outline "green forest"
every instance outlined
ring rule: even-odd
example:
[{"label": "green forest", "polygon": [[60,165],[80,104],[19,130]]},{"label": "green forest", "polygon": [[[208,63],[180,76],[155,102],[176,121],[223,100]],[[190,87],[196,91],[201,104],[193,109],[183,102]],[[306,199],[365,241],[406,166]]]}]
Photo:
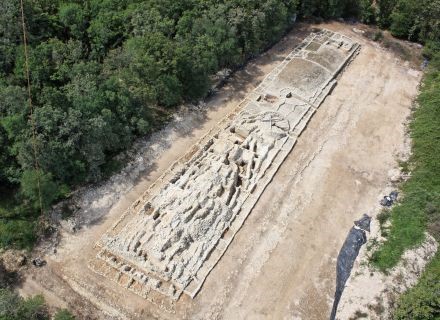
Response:
[{"label": "green forest", "polygon": [[31,118],[28,102],[27,84],[19,1],[6,1],[1,4],[0,128],[0,182],[2,195],[0,217],[0,246],[31,246],[35,238],[35,221],[40,212],[40,196],[37,185],[41,187],[41,204],[45,210],[55,201],[67,196],[72,189],[80,184],[98,182],[117,166],[111,158],[131,145],[134,139],[160,127],[166,119],[166,114],[183,101],[197,100],[205,96],[210,88],[210,76],[222,68],[236,68],[278,40],[293,23],[298,5],[295,1],[166,1],[162,0],[146,1],[133,0],[49,1],[25,1],[25,17],[29,47],[29,64],[32,102],[34,111]]},{"label": "green forest", "polygon": [[[315,21],[342,18],[373,25],[389,30],[393,36],[423,44],[425,58],[440,61],[440,0],[228,0],[78,0],[74,1],[48,0],[23,0],[23,10],[27,55],[26,59],[20,1],[5,0],[0,2],[0,247],[31,248],[42,231],[41,221],[52,204],[64,198],[81,185],[98,182],[107,177],[119,167],[114,158],[129,147],[135,139],[161,128],[178,105],[184,102],[198,101],[210,94],[211,76],[223,68],[237,69],[278,41],[299,20],[311,19]],[[432,63],[420,103],[427,106],[418,113],[424,119],[414,123],[415,141],[420,141],[419,152],[425,154],[439,150],[439,63]],[[414,222],[418,233],[402,245],[384,247],[374,257],[377,266],[384,269],[394,265],[405,248],[415,244],[434,217],[438,229],[439,203],[431,199],[417,197],[418,220]],[[411,161],[415,169],[422,164],[421,179],[428,179],[432,190],[439,190],[438,161],[425,156],[416,157]],[[428,217],[425,208],[428,201],[434,214]],[[420,131],[426,139],[426,130],[429,134],[427,140],[416,140]],[[425,181],[413,188],[426,189]],[[401,230],[391,231],[391,238]],[[434,199],[438,193],[430,192]],[[430,175],[436,169],[437,176]],[[438,270],[438,264],[430,269]],[[29,74],[29,92],[27,70]]]},{"label": "green forest", "polygon": [[[298,18],[318,17],[323,19],[351,17],[367,23],[376,23],[385,28],[389,27],[396,36],[425,43],[434,48],[440,32],[438,2],[381,0],[375,6],[368,0],[350,1],[346,0],[310,1],[287,0],[251,1],[238,0],[230,1],[188,0],[184,1],[154,0],[104,0],[72,1],[26,0],[23,7],[26,37],[28,46],[28,60],[25,59],[20,2],[11,0],[0,3],[0,193],[0,246],[30,247],[35,240],[38,216],[54,202],[68,196],[70,191],[81,184],[98,182],[119,166],[112,159],[131,144],[136,137],[143,136],[160,127],[174,107],[185,101],[195,101],[207,95],[211,86],[209,77],[222,68],[236,69],[280,39]],[[27,89],[26,62],[29,67],[32,114]]]}]

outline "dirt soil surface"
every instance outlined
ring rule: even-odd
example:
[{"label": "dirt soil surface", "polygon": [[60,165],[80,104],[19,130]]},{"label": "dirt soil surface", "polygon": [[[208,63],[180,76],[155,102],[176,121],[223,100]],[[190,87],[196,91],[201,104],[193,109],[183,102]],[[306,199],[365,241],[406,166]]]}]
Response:
[{"label": "dirt soil surface", "polygon": [[171,124],[157,138],[154,158],[147,159],[149,165],[139,172],[129,184],[104,190],[83,212],[92,211],[92,203],[104,202],[96,219],[91,220],[74,234],[64,230],[57,251],[46,255],[47,265],[41,268],[30,268],[20,290],[23,295],[42,293],[53,307],[68,307],[82,319],[328,319],[335,287],[335,267],[337,254],[354,220],[364,213],[371,214],[389,180],[388,172],[397,166],[396,160],[405,150],[405,126],[421,74],[357,32],[353,32],[353,26],[337,23],[317,25],[342,33],[363,44],[360,53],[344,72],[332,94],[328,96],[299,139],[296,146],[273,179],[223,257],[208,277],[199,295],[193,300],[184,296],[174,305],[154,305],[89,270],[87,264],[91,257],[93,245],[107,228],[112,225],[130,204],[173,162],[224,116],[233,110],[237,105],[311,30],[311,25],[299,25],[276,46],[235,74],[229,83],[207,102],[206,112],[188,111],[178,127]]}]

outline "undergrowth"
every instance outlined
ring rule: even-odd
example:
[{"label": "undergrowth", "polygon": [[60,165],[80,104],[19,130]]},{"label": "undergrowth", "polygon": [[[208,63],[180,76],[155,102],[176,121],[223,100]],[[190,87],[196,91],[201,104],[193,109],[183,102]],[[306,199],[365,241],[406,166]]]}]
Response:
[{"label": "undergrowth", "polygon": [[36,239],[36,226],[37,224],[35,215],[32,210],[30,210],[14,196],[14,190],[6,188],[0,186],[0,247],[10,247],[12,246],[21,249],[30,249],[33,245]]},{"label": "undergrowth", "polygon": [[440,163],[439,158],[440,150],[440,56],[433,60],[423,81],[420,94],[417,100],[419,106],[414,112],[410,128],[413,145],[413,154],[410,160],[412,170],[410,179],[402,185],[403,198],[398,205],[391,209],[390,215],[391,225],[387,233],[387,239],[381,247],[373,253],[371,260],[374,266],[384,271],[396,265],[405,250],[420,244],[424,239],[427,228],[438,239],[440,239],[440,230],[437,226],[440,219]]},{"label": "undergrowth", "polygon": [[[405,163],[405,169],[411,168],[411,178],[403,184],[402,189],[403,198],[397,206],[393,207],[390,211],[379,216],[381,227],[389,218],[391,223],[390,227],[386,229],[386,241],[372,254],[371,259],[372,264],[382,271],[387,271],[398,263],[404,251],[421,243],[424,239],[426,230],[438,240],[440,240],[440,86],[440,53],[437,54],[431,62],[422,84],[421,91],[417,101],[419,106],[414,112],[410,128],[413,144],[412,148],[413,154],[409,162]],[[440,253],[438,252],[427,266],[420,280],[415,287],[409,290],[400,297],[393,316],[395,320],[411,319],[418,320],[440,319]]]},{"label": "undergrowth", "polygon": [[431,320],[440,319],[440,253],[437,253],[431,262],[427,267],[421,278],[416,286],[410,289],[400,297],[397,310],[394,314],[394,320],[405,320],[409,319],[416,320]]}]

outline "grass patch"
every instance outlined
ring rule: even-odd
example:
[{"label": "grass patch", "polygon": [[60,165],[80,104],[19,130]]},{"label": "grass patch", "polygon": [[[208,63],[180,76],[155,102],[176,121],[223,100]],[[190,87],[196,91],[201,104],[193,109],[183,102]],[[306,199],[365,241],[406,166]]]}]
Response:
[{"label": "grass patch", "polygon": [[418,98],[419,107],[414,111],[413,120],[410,126],[410,130],[413,141],[413,154],[408,164],[412,169],[411,178],[402,185],[403,198],[399,204],[391,209],[390,214],[391,225],[387,233],[387,239],[379,249],[372,254],[371,259],[372,264],[383,271],[395,266],[405,250],[420,244],[424,239],[424,233],[428,228],[436,239],[440,239],[440,229],[439,225],[440,213],[440,129],[440,54],[431,63],[430,67],[423,81],[421,92]]},{"label": "grass patch", "polygon": [[387,223],[390,219],[391,217],[391,213],[389,209],[385,209],[385,207],[377,216],[377,217],[379,224],[380,230],[382,237],[387,237],[389,228]]},{"label": "grass patch", "polygon": [[399,160],[398,163],[402,173],[406,174],[410,173],[411,169],[410,171],[410,165],[409,161],[405,161]]},{"label": "grass patch", "polygon": [[440,254],[438,251],[436,255],[428,265],[425,270],[417,285],[406,292],[401,296],[398,302],[394,317],[395,320],[405,320],[409,319],[416,320],[429,320],[440,319]]},{"label": "grass patch", "polygon": [[[414,174],[408,183],[415,185],[409,187],[419,190],[426,190],[426,196],[417,198],[413,206],[417,206],[420,219],[423,219],[428,230],[436,239],[440,240],[440,162],[439,158],[440,144],[440,53],[437,53],[433,60],[424,81],[421,93],[419,97],[420,108],[415,113],[415,119],[412,126],[414,143],[414,161],[417,165]],[[406,292],[400,297],[393,318],[397,320],[428,320],[440,319],[440,254],[439,250],[424,271],[417,285]],[[378,254],[378,258],[387,257],[383,254]]]},{"label": "grass patch", "polygon": [[380,227],[381,227],[382,229],[385,224],[390,218],[391,214],[390,210],[384,209],[377,215],[377,218],[379,222]]}]

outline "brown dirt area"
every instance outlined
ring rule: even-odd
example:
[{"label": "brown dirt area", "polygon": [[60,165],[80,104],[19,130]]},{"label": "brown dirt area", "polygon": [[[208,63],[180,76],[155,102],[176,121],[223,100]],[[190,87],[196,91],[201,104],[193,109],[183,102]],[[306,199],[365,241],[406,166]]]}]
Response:
[{"label": "brown dirt area", "polygon": [[388,182],[388,171],[397,166],[396,158],[405,151],[405,126],[421,75],[391,53],[352,30],[353,26],[337,23],[330,23],[317,26],[343,33],[362,44],[360,53],[343,73],[331,95],[326,99],[269,185],[225,254],[208,277],[201,291],[194,300],[184,296],[174,305],[155,305],[90,271],[87,266],[93,252],[92,247],[106,229],[117,220],[121,214],[170,164],[184,154],[192,145],[223,117],[232,111],[238,104],[310,31],[313,26],[300,24],[280,42],[263,55],[235,74],[221,91],[207,101],[207,111],[194,128],[183,134],[172,132],[168,138],[172,141],[154,158],[151,170],[146,170],[101,219],[86,226],[76,233],[63,232],[56,254],[46,254],[47,266],[40,268],[30,268],[20,290],[23,295],[43,293],[51,306],[68,307],[81,319],[318,319],[328,319],[335,287],[335,264],[337,253],[353,223],[363,213],[371,213]]}]

